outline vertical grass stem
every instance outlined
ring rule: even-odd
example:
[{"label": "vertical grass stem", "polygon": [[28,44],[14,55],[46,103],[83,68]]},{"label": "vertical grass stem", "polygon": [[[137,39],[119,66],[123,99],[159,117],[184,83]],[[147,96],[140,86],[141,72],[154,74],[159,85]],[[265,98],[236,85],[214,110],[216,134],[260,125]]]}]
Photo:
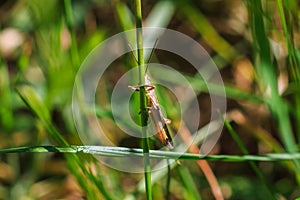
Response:
[{"label": "vertical grass stem", "polygon": [[[148,116],[147,118],[146,101],[146,95],[145,88],[141,86],[140,90],[140,103],[141,117],[142,133],[143,137],[142,141],[142,145],[144,156],[145,181],[146,195],[148,200],[152,200],[151,181],[151,170],[150,166],[149,149],[149,140],[147,136],[148,136],[146,128],[147,122]],[[142,85],[146,82],[144,80],[145,72],[145,68],[144,64],[145,64],[143,48],[143,38],[142,23],[142,19],[141,0],[135,0],[136,18],[136,29],[137,41],[138,61],[139,81],[140,85]]]}]

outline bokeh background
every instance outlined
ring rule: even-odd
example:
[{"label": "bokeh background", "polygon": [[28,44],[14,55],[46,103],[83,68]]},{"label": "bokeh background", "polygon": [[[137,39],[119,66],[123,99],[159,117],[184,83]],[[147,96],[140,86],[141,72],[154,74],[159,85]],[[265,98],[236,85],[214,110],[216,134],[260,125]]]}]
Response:
[{"label": "bokeh background", "polygon": [[[299,12],[297,0],[282,1],[278,0],[212,0],[190,1],[142,0],[143,22],[144,26],[155,26],[173,29],[189,36],[201,44],[211,56],[219,69],[223,79],[227,96],[226,126],[222,132],[222,136],[210,154],[242,155],[247,154],[262,155],[267,153],[298,152],[300,135],[299,50]],[[81,145],[74,124],[71,109],[72,93],[75,76],[86,56],[102,41],[122,31],[135,28],[135,1],[75,0],[29,0],[1,0],[0,5],[0,149],[46,145]],[[98,162],[91,156],[82,154],[65,156],[60,153],[22,153],[11,154],[2,153],[0,159],[0,199],[145,199],[143,187],[143,174],[130,174],[117,171]],[[216,187],[209,185],[210,176],[206,176],[202,168],[211,169],[218,182],[224,199],[294,199],[300,196],[298,161],[278,162],[239,162],[209,161],[205,167],[194,161],[181,161],[181,165],[174,166],[169,174],[164,170],[162,177],[153,184],[153,199],[163,199],[167,196],[171,199],[214,199]],[[117,127],[112,118],[109,101],[111,92],[119,77],[136,64],[133,56],[129,54],[115,61],[106,72],[97,92],[96,98],[99,123],[105,124],[107,136],[118,146],[127,147],[140,147],[140,140],[126,135]],[[183,59],[167,52],[155,51],[154,59],[179,71],[191,80],[197,89],[197,79],[195,70]],[[178,123],[178,113],[172,104],[177,100],[164,88],[158,88],[158,97],[172,122],[171,129],[175,130]],[[210,98],[200,81],[198,89],[198,99],[201,112],[200,129],[210,123]],[[160,144],[154,137],[152,148],[158,148]],[[138,118],[139,114],[133,110],[133,115]]]}]

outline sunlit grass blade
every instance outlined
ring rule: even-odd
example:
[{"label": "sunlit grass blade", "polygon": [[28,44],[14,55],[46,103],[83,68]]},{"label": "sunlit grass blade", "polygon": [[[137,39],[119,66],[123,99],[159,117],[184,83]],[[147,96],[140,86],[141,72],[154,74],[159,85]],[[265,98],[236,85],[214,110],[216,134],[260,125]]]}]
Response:
[{"label": "sunlit grass blade", "polygon": [[95,47],[105,39],[105,35],[106,33],[104,30],[100,29],[98,30],[97,30],[91,34],[90,34],[88,38],[86,38],[82,41],[79,43],[78,48],[79,53],[80,57],[80,60],[84,60]]},{"label": "sunlit grass blade", "polygon": [[[288,69],[290,71],[290,75],[292,79],[292,81],[300,81],[300,76],[299,63],[297,60],[296,52],[296,48],[294,42],[293,26],[293,22],[288,19],[292,19],[289,13],[285,13],[283,0],[277,0],[277,4],[279,12],[281,23],[284,32],[288,53],[288,58],[289,62]],[[287,9],[291,10],[288,2],[284,5],[286,5]],[[286,18],[287,15],[287,20]]]},{"label": "sunlit grass blade", "polygon": [[[263,174],[258,167],[253,161],[250,161],[249,163],[251,167],[258,177],[265,187],[265,188],[268,192],[269,197],[267,198],[275,200],[277,198],[271,194],[273,194],[273,193],[270,186],[267,182]],[[225,118],[224,121],[225,126],[240,149],[244,155],[249,155],[249,152],[238,135],[234,130],[230,124]]]},{"label": "sunlit grass blade", "polygon": [[[68,142],[64,139],[54,126],[51,121],[50,114],[47,108],[42,102],[40,98],[36,92],[32,88],[28,86],[20,86],[17,90],[23,100],[27,105],[38,117],[41,120],[47,131],[50,135],[50,139],[51,139],[57,144],[63,146],[69,146]],[[68,165],[71,171],[76,177],[79,183],[88,195],[90,199],[97,199],[97,196],[95,194],[95,188],[90,185],[89,181],[93,182],[107,199],[112,199],[106,191],[102,185],[101,180],[96,179],[92,174],[87,171],[86,166],[86,162],[81,160],[76,154],[66,154],[65,156],[67,160]],[[90,178],[86,179],[83,174],[84,174]],[[81,170],[78,170],[78,166],[79,168]]]},{"label": "sunlit grass blade", "polygon": [[[223,122],[217,121],[211,121],[211,122],[204,126],[195,133],[193,134],[197,136],[195,136],[193,142],[198,145],[202,143],[205,139],[204,134],[208,137],[211,135],[222,126]],[[163,177],[167,175],[167,170],[157,170],[160,169],[167,164],[166,163],[164,159],[157,164],[153,167],[152,178],[152,184],[153,184],[160,181]],[[186,150],[186,145],[184,144],[179,144],[175,149],[178,153],[181,152],[181,153]],[[137,191],[145,191],[144,183],[144,179],[138,183],[138,187]],[[177,164],[176,162],[172,162],[168,165],[172,170]],[[175,156],[174,160],[175,159],[179,158],[180,159],[181,154],[176,154],[179,156],[176,158]],[[176,121],[171,123],[176,124]]]},{"label": "sunlit grass blade", "polygon": [[132,13],[125,3],[118,1],[116,4],[116,9],[118,17],[118,19],[120,22],[121,26],[124,31],[133,29],[135,28],[134,23],[134,17]]},{"label": "sunlit grass blade", "polygon": [[177,169],[179,173],[181,179],[183,183],[184,187],[187,192],[185,193],[188,195],[188,199],[199,200],[201,200],[202,199],[198,191],[194,180],[189,170],[184,166],[178,166]]},{"label": "sunlit grass blade", "polygon": [[51,119],[50,114],[46,106],[42,103],[40,98],[37,94],[31,87],[25,85],[17,88],[17,90],[20,95],[20,96],[27,105],[38,117],[42,122],[48,131],[50,135],[50,138],[54,140],[58,145],[67,145],[67,143],[61,135],[59,134],[51,123]]},{"label": "sunlit grass blade", "polygon": [[[116,7],[117,18],[121,26],[121,28],[123,31],[127,31],[136,28],[134,20],[134,16],[126,4],[120,1],[121,2],[117,2]],[[130,46],[128,47],[134,49],[137,45],[137,39],[135,35],[131,34],[127,34],[126,36],[128,41],[128,44],[123,44]],[[126,59],[127,64],[132,68],[132,67],[136,66],[136,62],[138,62],[135,60],[138,56],[136,51],[132,51],[131,53],[132,53],[134,57],[131,59]]]},{"label": "sunlit grass blade", "polygon": [[[274,137],[268,132],[261,127],[253,123],[250,122],[252,121],[240,112],[236,110],[234,110],[226,114],[226,118],[230,121],[232,120],[237,124],[242,127],[246,129],[245,130],[251,134],[261,142],[267,146],[268,147],[269,147],[272,152],[281,153],[285,151],[281,144],[277,141],[275,137]],[[293,171],[295,170],[295,166],[290,162],[285,162],[283,163],[282,163],[288,170]]]},{"label": "sunlit grass blade", "polygon": [[180,11],[184,13],[184,15],[190,22],[201,35],[205,40],[222,58],[228,62],[229,62],[234,58],[238,56],[239,54],[230,44],[221,37],[215,29],[209,22],[206,18],[200,11],[195,9],[192,5],[185,3],[179,5],[181,9]]},{"label": "sunlit grass blade", "polygon": [[[287,48],[288,52],[288,62],[289,64],[287,65],[291,79],[291,82],[299,87],[300,83],[300,60],[298,56],[297,55],[297,50],[295,42],[294,33],[294,25],[296,21],[292,15],[293,14],[289,12],[289,10],[294,11],[298,6],[296,2],[294,1],[287,1],[277,0],[277,4],[281,21],[281,23],[284,33]],[[298,141],[300,140],[300,96],[299,92],[295,92],[293,95],[295,108],[296,130]]]},{"label": "sunlit grass blade", "polygon": [[73,66],[74,71],[78,71],[76,70],[79,69],[80,65],[80,59],[79,57],[77,44],[75,34],[73,27],[73,14],[71,0],[64,0],[65,18],[66,24],[71,37],[71,45],[70,50],[71,58]]},{"label": "sunlit grass blade", "polygon": [[[131,148],[120,147],[100,146],[72,146],[74,145],[65,147],[59,146],[44,146],[22,147],[18,147],[6,149],[0,149],[0,154],[17,153],[39,153],[56,152],[72,154],[76,154],[81,153],[94,155],[101,156],[128,157],[126,156],[139,157],[143,157],[143,149]],[[295,160],[300,160],[300,153],[273,153],[262,155],[205,155],[189,153],[175,152],[155,150],[150,150],[150,158],[160,159],[191,160],[207,160],[212,161],[235,162],[247,162],[251,161],[272,162],[290,161]]]},{"label": "sunlit grass blade", "polygon": [[151,11],[147,17],[145,21],[145,27],[159,27],[163,28],[167,27],[170,21],[174,14],[175,8],[175,2],[169,1],[159,1],[154,7]]},{"label": "sunlit grass blade", "polygon": [[[225,86],[215,83],[206,81],[200,76],[199,75],[193,76],[186,74],[184,74],[184,76],[190,83],[196,94],[205,93],[206,93],[210,92],[211,94],[220,95],[224,95],[224,88],[226,93],[226,97],[231,99],[238,100],[243,100],[248,101],[254,103],[260,103],[258,104],[266,103],[264,97],[261,97],[255,94],[249,92],[243,91],[234,86],[227,84],[225,84]],[[166,78],[162,81],[166,81],[175,85],[179,85],[177,80],[173,78],[168,76],[170,74],[170,70],[166,68],[161,68],[160,71],[161,77],[165,77]],[[161,100],[164,101],[164,99]]]},{"label": "sunlit grass blade", "polygon": [[[145,87],[141,87],[139,92],[140,96],[140,109],[141,114],[142,138],[142,143],[144,159],[144,170],[145,180],[146,196],[147,200],[151,200],[152,198],[151,174],[151,168],[149,156],[150,156],[149,150],[150,148],[148,135],[147,130],[143,127],[147,126],[148,116],[146,108],[147,107],[146,102],[146,94]],[[136,28],[137,50],[137,60],[139,67],[139,71],[138,75],[139,79],[139,83],[142,85],[145,84],[145,79],[144,79],[146,71],[145,68],[145,63],[143,45],[143,41],[142,18],[142,9],[141,4],[142,4],[141,0],[135,0],[135,10]]]},{"label": "sunlit grass blade", "polygon": [[171,161],[167,160],[167,165],[168,163],[167,168],[167,172],[168,170],[167,177],[166,186],[166,190],[165,194],[166,192],[165,198],[166,196],[166,200],[169,200],[170,198],[171,190],[170,192],[171,177],[171,169],[170,162]]},{"label": "sunlit grass blade", "polygon": [[10,82],[7,67],[2,63],[0,58],[0,106],[0,124],[4,129],[9,130],[12,128],[13,124],[13,115],[11,101],[12,96],[11,95]]},{"label": "sunlit grass blade", "polygon": [[[196,162],[199,167],[203,173],[208,182],[212,192],[215,199],[224,199],[221,189],[221,188],[215,175],[213,171],[207,161],[203,160],[199,160]],[[186,146],[189,146],[188,151],[195,154],[200,153],[201,153],[201,151],[198,147],[193,141],[193,138],[189,130],[186,126],[185,124],[181,123],[181,130],[178,134],[181,138],[183,142]]]},{"label": "sunlit grass blade", "polygon": [[[248,8],[250,15],[254,50],[255,59],[256,63],[255,64],[257,73],[263,92],[269,91],[269,95],[265,95],[266,102],[275,118],[278,121],[279,133],[284,144],[284,145],[288,152],[297,152],[298,150],[294,136],[292,132],[292,128],[289,115],[287,103],[279,96],[278,92],[276,70],[274,69],[275,65],[272,61],[272,56],[264,22],[263,7],[262,9],[261,1],[252,0],[247,2]],[[299,175],[300,169],[298,162],[294,162],[296,169],[296,174]],[[298,183],[300,183],[300,178],[298,175]]]},{"label": "sunlit grass blade", "polygon": [[207,93],[209,92],[212,94],[217,94],[215,95],[222,94],[225,88],[226,96],[226,97],[231,99],[238,100],[244,100],[255,103],[264,103],[264,99],[263,98],[251,93],[244,91],[241,90],[236,87],[226,84],[225,87],[221,85],[214,83],[206,82],[201,78],[197,76],[198,77],[193,77],[185,76],[187,79],[191,81],[191,84],[197,93],[203,92]]}]

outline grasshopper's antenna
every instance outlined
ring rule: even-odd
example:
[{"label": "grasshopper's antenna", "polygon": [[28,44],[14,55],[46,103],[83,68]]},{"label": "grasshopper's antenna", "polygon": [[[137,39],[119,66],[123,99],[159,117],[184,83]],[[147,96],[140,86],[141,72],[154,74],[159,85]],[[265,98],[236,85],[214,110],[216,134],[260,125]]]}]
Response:
[{"label": "grasshopper's antenna", "polygon": [[[158,39],[156,39],[156,40],[153,47],[149,58],[147,62],[147,65],[145,70],[145,74],[146,74],[148,69],[149,63],[153,55],[158,43]],[[138,64],[138,60],[133,52],[133,50],[130,44],[128,42],[128,46],[131,50],[132,54]]]},{"label": "grasshopper's antenna", "polygon": [[148,69],[149,63],[157,46],[158,40],[157,38],[156,40],[152,50],[148,60],[147,63],[146,69],[145,70],[145,74],[146,74]]}]

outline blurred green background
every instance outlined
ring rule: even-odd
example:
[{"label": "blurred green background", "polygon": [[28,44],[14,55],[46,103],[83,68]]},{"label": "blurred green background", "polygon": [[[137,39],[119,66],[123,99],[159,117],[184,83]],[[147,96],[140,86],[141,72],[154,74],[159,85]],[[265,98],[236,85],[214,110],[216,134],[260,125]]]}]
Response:
[{"label": "blurred green background", "polygon": [[[294,153],[299,151],[300,130],[299,45],[299,12],[297,0],[252,0],[150,1],[144,0],[142,4],[144,26],[155,26],[173,29],[189,36],[201,44],[211,56],[219,69],[225,85],[227,104],[226,126],[219,141],[210,154],[233,155],[279,153],[283,152]],[[72,91],[76,74],[81,64],[91,50],[104,40],[122,31],[135,28],[135,9],[134,1],[76,0],[1,0],[0,5],[0,149],[44,145],[81,145],[74,124],[71,109]],[[3,153],[0,158],[0,199],[145,199],[143,187],[143,174],[132,174],[124,173],[108,168],[95,160],[92,156],[82,154],[38,153],[27,153],[9,154]],[[300,168],[297,160],[286,162],[234,162],[210,161],[209,164],[215,175],[225,199],[294,199],[300,196]],[[153,183],[153,199],[215,199],[214,189],[195,161],[181,161],[181,165],[174,166],[169,174],[165,170],[160,180]],[[140,147],[140,141],[125,134],[114,124],[109,104],[111,92],[119,77],[135,64],[133,56],[129,55],[115,62],[107,71],[96,98],[99,123],[106,124],[107,134],[116,145],[128,147]],[[197,89],[201,115],[199,129],[210,123],[210,100],[205,88],[194,75],[195,71],[183,60],[173,55],[159,51],[154,53],[158,62],[174,67],[188,77]],[[176,109],[171,105],[175,99],[162,88],[158,88],[158,98],[173,122],[171,128],[175,130],[179,119]]]}]

